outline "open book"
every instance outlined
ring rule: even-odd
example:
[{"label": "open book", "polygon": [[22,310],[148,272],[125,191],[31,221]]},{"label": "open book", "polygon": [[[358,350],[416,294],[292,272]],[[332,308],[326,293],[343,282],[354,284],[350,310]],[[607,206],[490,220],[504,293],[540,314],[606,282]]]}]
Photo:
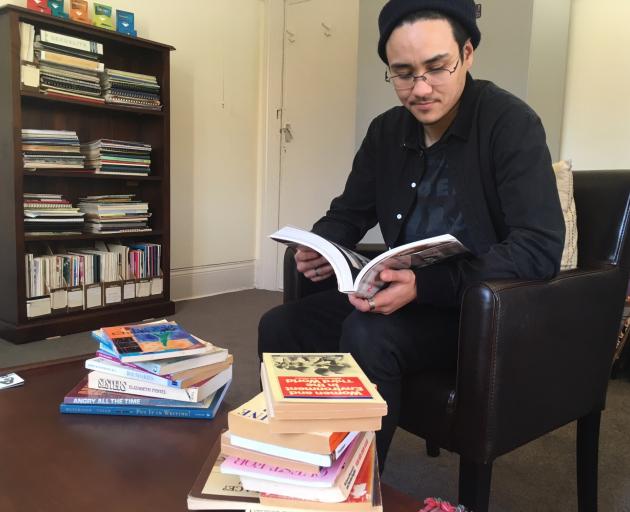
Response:
[{"label": "open book", "polygon": [[388,268],[397,270],[427,266],[452,256],[466,252],[466,247],[456,238],[449,234],[437,236],[413,242],[396,247],[385,252],[371,260],[356,252],[337,244],[309,231],[290,226],[286,226],[270,235],[272,239],[290,246],[301,245],[311,248],[321,254],[330,264],[337,278],[339,292],[354,293],[363,298],[369,298],[373,296],[388,284],[380,280],[380,272]]}]

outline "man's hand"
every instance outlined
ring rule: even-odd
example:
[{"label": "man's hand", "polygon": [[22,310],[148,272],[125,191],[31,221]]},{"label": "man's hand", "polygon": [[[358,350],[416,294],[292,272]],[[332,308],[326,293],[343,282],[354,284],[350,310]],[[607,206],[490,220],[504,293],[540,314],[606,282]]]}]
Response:
[{"label": "man's hand", "polygon": [[328,264],[327,260],[318,253],[309,248],[302,246],[298,246],[294,257],[296,264],[297,270],[313,282],[321,281],[330,277],[333,273],[332,267]]},{"label": "man's hand", "polygon": [[389,286],[380,291],[369,300],[357,296],[353,294],[348,296],[352,305],[359,311],[377,313],[388,315],[396,311],[417,298],[417,294],[415,274],[410,270],[397,270],[387,269],[380,272],[380,279],[385,282],[390,282]]}]

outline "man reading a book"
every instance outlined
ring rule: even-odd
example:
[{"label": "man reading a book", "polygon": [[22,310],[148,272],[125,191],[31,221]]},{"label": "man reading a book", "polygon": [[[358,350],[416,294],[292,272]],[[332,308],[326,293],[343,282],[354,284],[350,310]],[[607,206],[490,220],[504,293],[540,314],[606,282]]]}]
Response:
[{"label": "man reading a book", "polygon": [[[564,240],[564,224],[545,134],[539,118],[527,104],[490,82],[473,79],[470,72],[480,37],[473,0],[389,0],[379,16],[380,39],[377,51],[387,66],[387,77],[402,104],[374,118],[355,159],[343,193],[333,200],[328,213],[313,226],[312,231],[347,247],[354,247],[371,227],[378,223],[388,247],[447,233],[454,235],[470,250],[466,255],[414,270],[383,270],[379,277],[390,285],[369,299],[341,294],[335,290],[323,291],[269,311],[259,325],[259,352],[351,352],[388,403],[388,414],[376,439],[381,468],[398,421],[402,376],[428,368],[454,368],[456,363],[460,300],[466,288],[483,280],[507,278],[548,279],[558,273]],[[319,254],[301,247],[296,256],[297,269],[313,282],[331,279],[332,269]]]}]

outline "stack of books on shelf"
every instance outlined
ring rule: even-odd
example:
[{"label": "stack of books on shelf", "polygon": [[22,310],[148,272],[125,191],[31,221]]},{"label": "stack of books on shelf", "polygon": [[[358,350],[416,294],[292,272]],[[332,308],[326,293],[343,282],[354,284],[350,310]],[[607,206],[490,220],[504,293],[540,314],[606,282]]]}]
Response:
[{"label": "stack of books on shelf", "polygon": [[133,199],[135,194],[120,194],[114,195],[88,196],[80,199],[78,206],[80,210],[86,214],[85,221],[85,231],[90,233],[109,234],[132,232],[150,232],[151,228],[147,225],[151,214],[148,210],[148,203]]},{"label": "stack of books on shelf", "polygon": [[100,74],[104,71],[104,64],[98,60],[103,56],[103,44],[42,29],[35,37],[34,47],[35,55],[39,67],[40,81],[40,90],[45,94],[57,97],[97,103],[104,103]]},{"label": "stack of books on shelf", "polygon": [[72,234],[81,234],[84,222],[84,214],[60,194],[50,194],[24,193],[24,231],[28,236],[43,235]]},{"label": "stack of books on shelf", "polygon": [[22,147],[24,163],[24,169],[29,170],[48,169],[83,170],[85,157],[81,152],[79,139],[75,131],[28,129],[22,129]]},{"label": "stack of books on shelf", "polygon": [[121,104],[132,107],[136,107],[145,109],[158,110],[162,109],[160,98],[160,87],[155,76],[138,73],[133,73],[115,69],[107,68],[103,75],[103,89],[106,103]]},{"label": "stack of books on shelf", "polygon": [[382,416],[387,413],[387,406],[350,354],[264,354],[261,375],[263,392],[228,414],[228,431],[223,433],[219,446],[214,448],[188,498],[188,508],[192,510],[210,510],[243,508],[259,510],[294,511],[298,510],[363,511],[382,511],[378,464],[375,447],[375,431],[380,429]]},{"label": "stack of books on shelf", "polygon": [[136,243],[128,245],[123,245],[107,243],[108,250],[119,253],[123,264],[121,270],[122,279],[138,279],[156,277],[161,277],[161,245],[153,243]]},{"label": "stack of books on shelf", "polygon": [[233,356],[226,350],[189,334],[175,322],[163,320],[158,322],[102,328],[92,333],[100,344],[96,357],[87,360],[85,364],[90,373],[66,395],[60,409],[61,413],[213,419],[231,383]]},{"label": "stack of books on shelf", "polygon": [[125,175],[138,176],[148,176],[151,171],[150,167],[151,161],[151,145],[139,142],[104,139],[101,139],[86,143],[81,144],[81,152],[86,158],[85,167],[93,170],[97,174]]}]

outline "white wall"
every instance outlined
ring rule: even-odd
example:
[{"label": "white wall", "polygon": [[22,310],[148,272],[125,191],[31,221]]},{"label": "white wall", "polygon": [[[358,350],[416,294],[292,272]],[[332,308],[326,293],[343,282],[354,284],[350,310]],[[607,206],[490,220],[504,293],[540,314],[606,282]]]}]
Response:
[{"label": "white wall", "polygon": [[569,35],[571,4],[572,0],[535,0],[533,8],[531,41],[529,55],[529,63],[526,102],[540,115],[547,134],[547,142],[553,159],[557,160],[560,156],[566,84],[566,76],[569,48]]},{"label": "white wall", "polygon": [[[264,4],[262,0],[192,0],[180,5],[169,0],[113,0],[105,3],[135,13],[137,30],[140,37],[172,45],[176,48],[171,57],[171,225],[172,299],[179,299],[253,287],[254,279],[258,131],[260,43]],[[25,0],[12,0],[14,4],[25,6]]]},{"label": "white wall", "polygon": [[568,65],[566,97],[561,153],[563,158],[571,158],[576,170],[617,169],[630,169],[630,68],[628,64],[627,49],[630,45],[630,32],[627,27],[630,16],[630,2],[626,0],[573,0],[573,5],[570,35],[570,55]]}]

